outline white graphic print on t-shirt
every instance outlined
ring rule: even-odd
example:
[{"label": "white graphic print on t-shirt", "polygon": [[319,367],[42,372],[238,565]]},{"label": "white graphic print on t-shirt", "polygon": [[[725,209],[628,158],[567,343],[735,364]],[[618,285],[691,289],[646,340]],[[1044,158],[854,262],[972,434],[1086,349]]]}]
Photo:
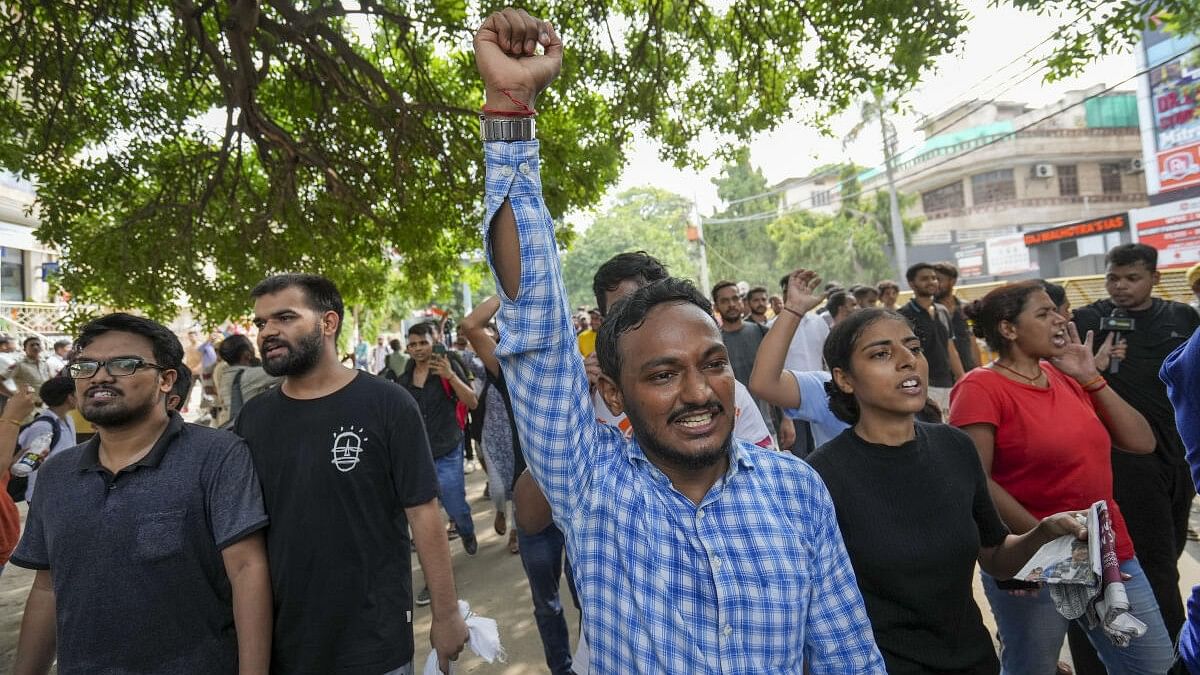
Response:
[{"label": "white graphic print on t-shirt", "polygon": [[340,472],[347,473],[356,467],[360,460],[359,455],[364,451],[363,444],[369,439],[364,435],[360,435],[364,429],[351,426],[347,431],[345,427],[340,427],[338,432],[333,433],[334,440],[331,452],[333,456],[331,462]]}]

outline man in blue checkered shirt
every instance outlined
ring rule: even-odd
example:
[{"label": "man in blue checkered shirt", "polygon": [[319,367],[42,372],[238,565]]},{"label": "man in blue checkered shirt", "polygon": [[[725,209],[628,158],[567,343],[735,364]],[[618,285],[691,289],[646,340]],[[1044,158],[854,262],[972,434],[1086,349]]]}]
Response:
[{"label": "man in blue checkered shirt", "polygon": [[[688,282],[670,279],[646,286],[612,309],[600,332],[597,348],[603,374],[597,385],[611,410],[628,414],[635,435],[628,440],[616,429],[595,423],[584,367],[576,346],[551,220],[541,196],[538,145],[521,116],[533,110],[535,97],[558,75],[563,48],[551,25],[511,8],[489,17],[475,36],[476,62],[485,82],[486,191],[484,241],[502,295],[500,357],[530,470],[544,491],[565,537],[580,591],[593,673],[804,673],[885,673],[827,493],[816,473],[794,457],[733,440],[734,379],[709,302]],[[518,123],[489,125],[490,117]]]}]

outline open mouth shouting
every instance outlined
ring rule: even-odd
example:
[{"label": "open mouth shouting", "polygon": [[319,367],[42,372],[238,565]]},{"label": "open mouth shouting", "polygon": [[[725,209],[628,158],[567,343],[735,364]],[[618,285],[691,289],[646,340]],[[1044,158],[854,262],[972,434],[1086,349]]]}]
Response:
[{"label": "open mouth shouting", "polygon": [[1061,349],[1068,345],[1067,333],[1065,329],[1060,329],[1051,336],[1051,342],[1056,349]]},{"label": "open mouth shouting", "polygon": [[904,394],[914,396],[924,396],[925,392],[923,384],[920,377],[916,375],[910,375],[901,380],[898,387]]},{"label": "open mouth shouting", "polygon": [[708,434],[716,428],[720,416],[723,412],[722,405],[716,404],[702,409],[693,409],[677,413],[671,416],[670,422],[686,434],[694,436],[700,436]]}]

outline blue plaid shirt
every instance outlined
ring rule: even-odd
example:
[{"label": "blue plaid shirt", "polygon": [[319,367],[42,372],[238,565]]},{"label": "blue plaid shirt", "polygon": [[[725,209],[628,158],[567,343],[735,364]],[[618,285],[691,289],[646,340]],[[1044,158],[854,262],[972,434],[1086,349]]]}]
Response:
[{"label": "blue plaid shirt", "polygon": [[520,240],[522,270],[518,298],[503,300],[498,319],[503,326],[497,353],[508,380],[514,412],[529,467],[553,508],[554,518],[564,532],[584,610],[584,627],[596,673],[802,673],[805,662],[812,674],[885,673],[827,491],[816,473],[795,457],[735,440],[728,470],[697,506],[674,488],[667,477],[647,459],[637,442],[596,421],[562,280],[552,220],[542,200],[537,142],[486,143],[485,243],[492,218],[507,197],[515,213]]}]

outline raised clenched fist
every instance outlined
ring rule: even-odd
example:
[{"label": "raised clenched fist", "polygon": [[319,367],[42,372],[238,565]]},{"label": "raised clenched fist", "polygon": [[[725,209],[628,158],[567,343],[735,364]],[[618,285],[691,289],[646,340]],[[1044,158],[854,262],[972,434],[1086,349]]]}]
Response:
[{"label": "raised clenched fist", "polygon": [[[489,110],[521,110],[521,103],[532,109],[536,98],[557,76],[561,69],[563,50],[562,43],[550,22],[535,19],[523,10],[507,8],[487,17],[475,35],[474,44],[477,67],[485,84],[485,107]],[[536,53],[539,46],[543,48],[543,54]]]}]

